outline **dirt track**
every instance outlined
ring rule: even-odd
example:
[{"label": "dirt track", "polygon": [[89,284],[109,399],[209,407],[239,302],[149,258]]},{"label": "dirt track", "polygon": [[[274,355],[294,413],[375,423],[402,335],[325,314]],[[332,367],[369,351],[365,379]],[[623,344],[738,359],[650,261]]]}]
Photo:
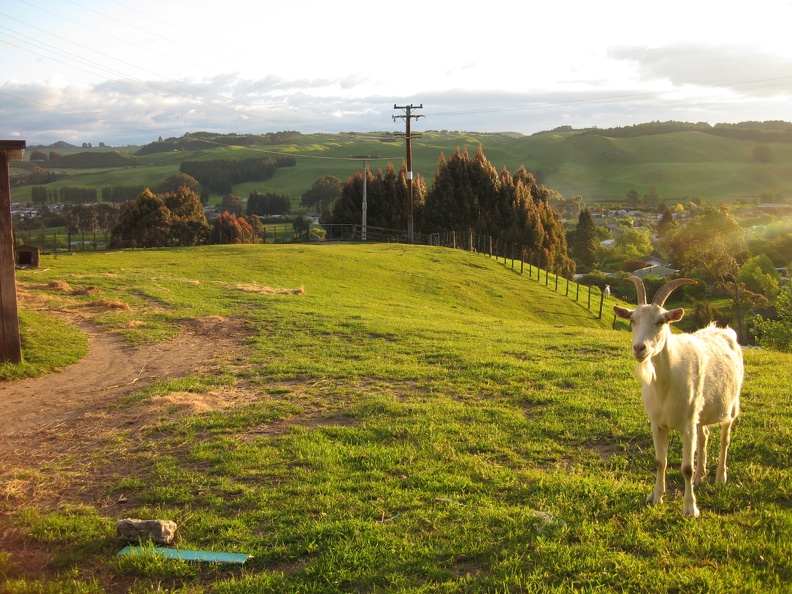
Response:
[{"label": "dirt track", "polygon": [[90,322],[77,322],[78,326],[89,335],[89,353],[77,363],[61,371],[38,378],[0,383],[0,469],[38,459],[52,459],[52,448],[63,449],[65,444],[52,442],[55,435],[73,434],[77,436],[82,432],[103,433],[114,425],[121,426],[128,422],[119,415],[96,414],[126,396],[157,381],[183,377],[207,368],[219,357],[240,350],[244,331],[240,323],[220,318],[208,318],[191,323],[175,340],[135,348],[119,336],[104,332]]}]

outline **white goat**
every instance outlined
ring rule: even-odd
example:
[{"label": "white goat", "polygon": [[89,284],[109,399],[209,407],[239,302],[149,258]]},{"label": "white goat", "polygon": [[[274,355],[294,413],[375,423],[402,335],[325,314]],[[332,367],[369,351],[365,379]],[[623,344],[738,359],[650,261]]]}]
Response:
[{"label": "white goat", "polygon": [[[720,453],[715,482],[725,483],[727,479],[726,461],[732,424],[739,413],[739,395],[744,374],[742,353],[734,330],[710,326],[691,334],[672,334],[668,324],[681,320],[684,314],[684,309],[664,310],[663,305],[672,291],[682,284],[697,284],[694,280],[681,278],[667,283],[658,291],[651,304],[647,304],[645,287],[639,277],[631,275],[630,280],[636,285],[638,298],[635,310],[614,306],[615,315],[630,321],[633,343],[632,353],[637,362],[635,372],[642,385],[642,400],[652,427],[657,470],[656,483],[646,502],[652,504],[661,504],[666,489],[665,480],[670,430],[680,430],[683,445],[682,470],[685,485],[684,502],[684,516],[700,516],[692,486],[702,482],[706,473],[707,444],[709,433],[707,425],[721,424]],[[693,456],[695,450],[697,460],[694,477]]]}]

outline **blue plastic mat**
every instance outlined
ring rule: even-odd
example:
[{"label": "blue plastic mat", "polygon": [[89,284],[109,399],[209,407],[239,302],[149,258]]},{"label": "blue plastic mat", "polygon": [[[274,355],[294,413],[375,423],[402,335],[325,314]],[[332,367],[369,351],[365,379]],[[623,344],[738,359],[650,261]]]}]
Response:
[{"label": "blue plastic mat", "polygon": [[192,550],[136,546],[127,546],[119,552],[117,556],[134,555],[139,555],[149,553],[153,553],[161,555],[168,558],[187,561],[195,561],[225,563],[242,564],[253,556],[247,554]]}]

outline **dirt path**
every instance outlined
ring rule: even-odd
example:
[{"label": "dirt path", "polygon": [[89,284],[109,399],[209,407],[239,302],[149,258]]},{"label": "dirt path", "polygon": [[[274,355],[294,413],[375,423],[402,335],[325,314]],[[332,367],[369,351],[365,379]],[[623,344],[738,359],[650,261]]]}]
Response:
[{"label": "dirt path", "polygon": [[110,407],[121,398],[158,381],[181,377],[207,369],[220,358],[232,356],[242,348],[242,337],[247,333],[240,322],[221,318],[206,318],[190,323],[175,340],[135,348],[119,336],[105,332],[90,322],[74,322],[89,335],[89,353],[77,363],[61,371],[38,378],[0,383],[0,472],[9,465],[19,466],[22,460],[48,459],[53,455],[52,448],[63,448],[63,443],[55,444],[52,438],[53,434],[77,433],[79,426],[99,422],[106,426],[94,428],[102,434],[114,424],[122,425],[125,421],[112,415],[98,415],[97,411]]}]

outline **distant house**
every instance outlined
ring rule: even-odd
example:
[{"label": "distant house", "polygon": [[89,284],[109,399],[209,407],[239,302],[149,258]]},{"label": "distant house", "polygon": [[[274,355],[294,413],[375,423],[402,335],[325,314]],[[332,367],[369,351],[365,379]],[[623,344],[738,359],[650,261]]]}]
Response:
[{"label": "distant house", "polygon": [[642,279],[646,278],[648,276],[657,276],[663,278],[671,276],[680,271],[661,265],[651,265],[633,272],[632,274]]},{"label": "distant house", "polygon": [[38,247],[26,245],[15,246],[15,263],[17,267],[30,267],[37,268],[39,265],[41,251]]}]

